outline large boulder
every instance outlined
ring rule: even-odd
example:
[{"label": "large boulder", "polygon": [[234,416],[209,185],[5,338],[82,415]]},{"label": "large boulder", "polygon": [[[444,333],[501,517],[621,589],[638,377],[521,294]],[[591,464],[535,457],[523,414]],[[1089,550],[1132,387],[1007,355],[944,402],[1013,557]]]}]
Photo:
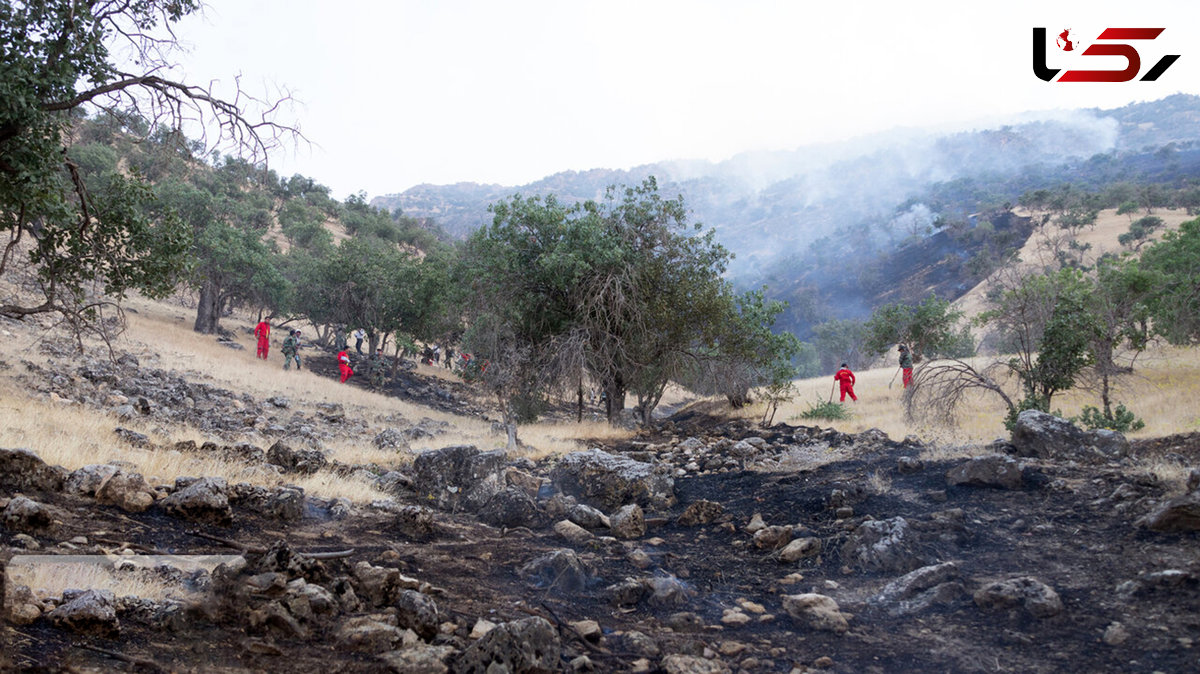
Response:
[{"label": "large boulder", "polygon": [[10,500],[0,515],[0,519],[8,530],[23,532],[33,532],[47,528],[53,520],[50,510],[45,506],[24,496],[16,496]]},{"label": "large boulder", "polygon": [[1011,442],[1017,455],[1042,459],[1102,462],[1123,458],[1129,451],[1129,444],[1122,434],[1110,430],[1087,431],[1080,429],[1069,421],[1038,410],[1024,410],[1018,416],[1012,434]]},{"label": "large boulder", "polygon": [[452,670],[464,674],[483,674],[491,672],[521,672],[529,674],[548,674],[561,671],[561,658],[562,648],[558,632],[551,623],[540,617],[531,617],[498,625],[466,649],[455,662]]},{"label": "large boulder", "polygon": [[176,491],[161,502],[163,509],[170,515],[194,522],[205,524],[229,525],[232,521],[232,512],[228,497],[228,486],[224,478],[207,477],[196,480],[186,487]]},{"label": "large boulder", "polygon": [[872,606],[882,608],[892,615],[906,615],[921,612],[935,605],[951,603],[961,597],[966,592],[960,580],[960,571],[957,562],[946,562],[939,564],[922,567],[890,582],[867,602]]},{"label": "large boulder", "polygon": [[465,510],[473,512],[478,510],[506,486],[505,470],[506,455],[502,450],[483,452],[471,445],[458,445],[425,452],[416,457],[413,464],[413,488],[420,499],[430,501],[439,508],[447,510]]},{"label": "large boulder", "polygon": [[674,485],[669,466],[656,467],[650,464],[611,454],[598,449],[592,449],[567,455],[553,469],[551,477],[556,486],[563,492],[606,510],[611,510],[630,503],[665,508],[675,504]]},{"label": "large boulder", "polygon": [[609,517],[611,525],[610,529],[613,536],[620,539],[632,539],[639,538],[646,533],[646,524],[642,508],[635,504],[629,504],[619,509]]},{"label": "large boulder", "polygon": [[33,490],[46,491],[61,491],[69,472],[59,466],[49,466],[29,449],[0,449],[0,487],[17,491]]},{"label": "large boulder", "polygon": [[1022,468],[1019,462],[1009,456],[1001,454],[991,454],[972,458],[950,469],[946,474],[947,482],[951,485],[963,485],[989,487],[1008,489],[1020,489],[1022,482]]},{"label": "large boulder", "polygon": [[400,627],[411,629],[422,638],[431,641],[438,631],[439,621],[439,613],[437,605],[433,599],[426,595],[411,589],[405,589],[398,594],[395,604],[397,611],[396,615]]}]

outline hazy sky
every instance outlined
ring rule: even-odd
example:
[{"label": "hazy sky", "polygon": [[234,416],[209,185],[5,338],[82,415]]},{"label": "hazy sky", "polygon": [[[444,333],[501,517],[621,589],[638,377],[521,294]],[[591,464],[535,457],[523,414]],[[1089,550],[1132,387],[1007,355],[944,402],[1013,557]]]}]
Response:
[{"label": "hazy sky", "polygon": [[[564,169],[623,168],[664,159],[725,159],[745,149],[786,149],[893,128],[953,124],[1026,111],[1118,106],[1180,92],[1200,94],[1200,3],[1192,1],[1122,2],[899,2],[621,1],[581,2],[286,0],[210,0],[203,17],[187,19],[176,32],[189,49],[183,67],[192,81],[229,83],[239,73],[244,87],[257,93],[288,89],[298,102],[290,113],[311,143],[272,157],[272,167],[284,175],[303,173],[331,187],[339,198],[363,189],[371,196],[402,191],[419,183],[486,182],[518,185]],[[1164,53],[1182,56],[1156,83],[1044,83],[1031,73],[1032,27],[1045,26],[1053,35],[1068,27],[1085,44],[1106,27],[1166,27],[1159,39],[1136,43],[1145,73]],[[1049,67],[1122,69],[1124,58],[1069,55],[1050,46]]]}]

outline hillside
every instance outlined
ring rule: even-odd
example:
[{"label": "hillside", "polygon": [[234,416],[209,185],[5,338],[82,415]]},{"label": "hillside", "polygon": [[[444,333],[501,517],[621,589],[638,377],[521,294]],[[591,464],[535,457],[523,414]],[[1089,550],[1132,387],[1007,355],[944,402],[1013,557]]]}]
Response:
[{"label": "hillside", "polygon": [[[929,223],[941,212],[936,206],[923,222],[913,223],[896,218],[896,206],[934,184],[986,177],[990,179],[1038,174],[1044,184],[1070,179],[1071,172],[1060,172],[1067,161],[1151,151],[1171,143],[1181,147],[1200,138],[1200,97],[1179,95],[1111,110],[1094,109],[1051,115],[999,128],[946,134],[907,129],[836,144],[799,148],[792,151],[745,153],[722,162],[669,161],[622,170],[566,171],[523,186],[460,184],[444,186],[420,185],[402,193],[375,197],[371,203],[412,216],[435,218],[451,235],[462,237],[490,220],[486,205],[516,193],[535,195],[555,194],[566,201],[600,198],[608,184],[636,184],[649,175],[657,176],[666,193],[681,193],[698,221],[715,228],[721,242],[736,253],[734,277],[751,277],[777,259],[798,253],[822,237],[855,236],[860,244],[893,244]],[[1018,186],[1013,194],[991,194],[995,206],[1029,188]]]},{"label": "hillside", "polygon": [[[825,428],[800,424],[789,408],[770,429],[690,408],[636,434],[576,423],[525,427],[522,452],[488,451],[504,442],[472,408],[472,396],[442,371],[419,364],[395,398],[336,383],[327,354],[310,347],[301,373],[253,359],[248,317],[231,317],[237,349],[187,330],[187,309],[139,300],[114,364],[93,344],[83,355],[31,324],[3,321],[3,335],[21,348],[0,364],[0,497],[6,621],[0,667],[19,670],[380,672],[595,671],[992,671],[1001,659],[1011,671],[1110,670],[1134,661],[1159,671],[1181,671],[1193,664],[1194,604],[1200,597],[1194,526],[1169,518],[1171,504],[1188,503],[1188,467],[1200,460],[1196,434],[1135,441],[1128,456],[1104,456],[1072,444],[959,444],[905,436],[885,370],[861,373],[862,402],[853,420]],[[1194,364],[1164,352],[1164,369],[1146,368],[1148,380],[1172,370],[1169,395],[1190,395],[1200,381]],[[822,380],[800,384],[805,396],[826,394]],[[467,414],[431,408],[449,403]]]}]

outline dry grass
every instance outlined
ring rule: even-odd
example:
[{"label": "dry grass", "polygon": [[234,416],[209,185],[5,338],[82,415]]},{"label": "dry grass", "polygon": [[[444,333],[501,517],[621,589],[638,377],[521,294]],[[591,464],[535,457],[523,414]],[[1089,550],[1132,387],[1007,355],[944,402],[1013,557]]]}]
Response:
[{"label": "dry grass", "polygon": [[[59,559],[48,559],[43,556],[17,556],[6,567],[7,587],[25,585],[40,599],[61,597],[64,591],[73,589],[96,590],[108,590],[118,597],[132,596],[151,600],[186,599],[195,596],[180,584],[167,581],[141,569],[121,570],[114,568],[114,562],[134,559],[117,556],[64,556]],[[180,558],[172,565],[184,572],[203,567],[210,570],[219,562],[214,555],[207,564],[190,565],[177,563],[187,561]]]},{"label": "dry grass", "polygon": [[881,470],[877,470],[872,472],[868,475],[866,480],[867,486],[871,493],[881,495],[890,493],[892,488],[892,480],[890,475],[887,471]]}]

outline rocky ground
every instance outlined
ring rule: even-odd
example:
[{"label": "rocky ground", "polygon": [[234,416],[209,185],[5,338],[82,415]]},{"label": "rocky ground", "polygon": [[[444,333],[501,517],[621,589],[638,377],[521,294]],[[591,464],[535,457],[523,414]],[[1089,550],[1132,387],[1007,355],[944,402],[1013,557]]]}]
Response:
[{"label": "rocky ground", "polygon": [[[264,488],[198,476],[155,488],[120,464],[65,471],[19,449],[0,449],[0,542],[5,563],[23,554],[232,554],[211,572],[154,571],[193,591],[187,599],[151,601],[96,591],[73,591],[47,601],[9,583],[0,664],[23,671],[555,672],[564,671],[722,672],[1065,671],[1194,671],[1200,668],[1200,472],[1194,473],[1183,496],[1129,463],[1131,453],[1200,466],[1200,435],[1178,436],[1133,444],[1116,434],[1085,433],[1047,415],[1027,411],[1012,440],[962,458],[930,461],[919,440],[779,424],[771,428],[681,413],[630,440],[538,462],[461,445],[428,452],[401,466],[334,466],[372,479],[393,497],[364,505],[314,497],[295,487]],[[350,436],[407,454],[409,438],[442,432],[434,423],[398,419],[382,432],[348,420],[336,407],[300,414],[288,401],[231,394],[128,359],[55,366],[16,363],[44,393],[166,423],[188,423],[216,435],[260,438],[260,442],[161,447],[162,451],[219,452],[285,476],[329,467],[321,443]],[[448,407],[463,406],[445,385],[414,380],[404,387]],[[114,441],[150,443],[145,437],[114,432]]]}]

